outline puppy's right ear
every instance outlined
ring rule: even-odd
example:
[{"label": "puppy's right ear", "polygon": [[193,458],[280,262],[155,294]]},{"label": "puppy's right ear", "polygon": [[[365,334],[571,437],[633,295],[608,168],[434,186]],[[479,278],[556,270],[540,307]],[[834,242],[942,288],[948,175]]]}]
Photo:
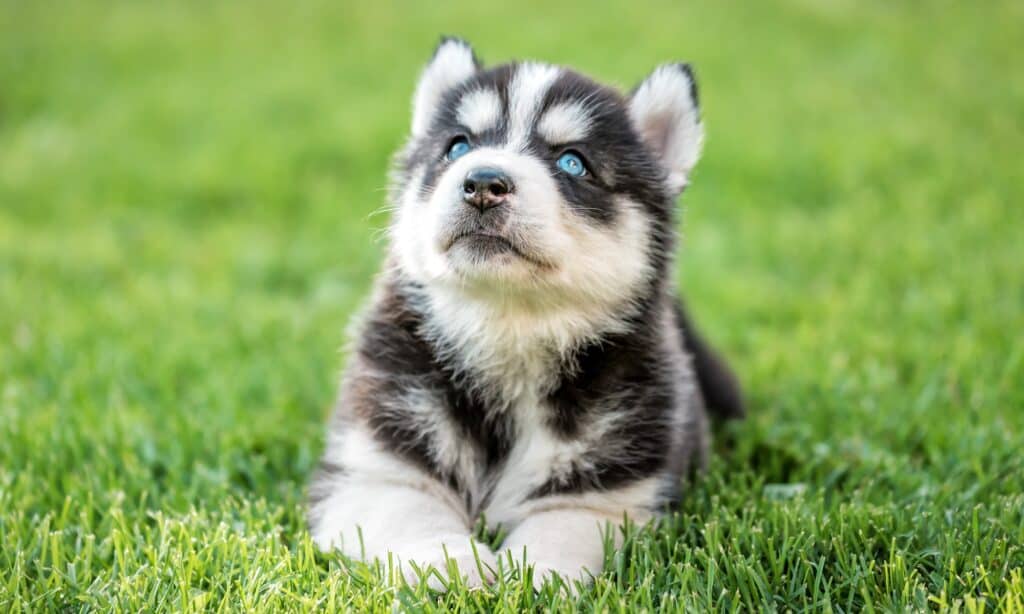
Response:
[{"label": "puppy's right ear", "polygon": [[674,196],[678,195],[688,183],[690,173],[699,159],[704,137],[704,131],[700,116],[696,82],[692,68],[687,64],[666,64],[659,67],[641,83],[631,96],[630,105],[630,116],[640,136],[659,160],[664,168],[669,189]]},{"label": "puppy's right ear", "polygon": [[450,37],[443,37],[435,51],[432,58],[422,73],[413,100],[412,136],[417,137],[423,135],[428,129],[437,112],[444,95],[452,88],[468,79],[480,69],[480,64],[469,44],[461,39]]}]

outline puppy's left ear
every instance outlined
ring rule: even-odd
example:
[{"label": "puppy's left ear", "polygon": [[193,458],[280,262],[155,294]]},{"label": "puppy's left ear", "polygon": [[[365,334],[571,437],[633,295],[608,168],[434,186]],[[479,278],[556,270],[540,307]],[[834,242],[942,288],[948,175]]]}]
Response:
[{"label": "puppy's left ear", "polygon": [[479,70],[480,64],[468,42],[452,37],[443,37],[436,49],[430,61],[422,72],[413,100],[412,136],[416,137],[426,133],[437,112],[445,93],[472,76]]},{"label": "puppy's left ear", "polygon": [[666,171],[668,186],[673,195],[678,195],[688,183],[688,178],[700,155],[705,132],[700,117],[696,80],[691,65],[678,63],[659,66],[638,86],[631,96],[629,109],[632,122],[639,135],[659,160]]}]

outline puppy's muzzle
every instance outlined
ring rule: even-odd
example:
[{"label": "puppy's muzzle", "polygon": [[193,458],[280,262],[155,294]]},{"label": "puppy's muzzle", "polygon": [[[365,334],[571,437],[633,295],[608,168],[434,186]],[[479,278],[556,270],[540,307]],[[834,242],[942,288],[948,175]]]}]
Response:
[{"label": "puppy's muzzle", "polygon": [[462,187],[463,201],[480,212],[507,203],[515,188],[512,180],[503,170],[487,167],[471,169],[464,180]]}]

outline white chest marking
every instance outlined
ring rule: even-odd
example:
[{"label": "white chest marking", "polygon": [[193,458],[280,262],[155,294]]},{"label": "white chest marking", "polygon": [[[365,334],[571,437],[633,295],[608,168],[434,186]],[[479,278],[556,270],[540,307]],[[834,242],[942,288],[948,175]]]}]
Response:
[{"label": "white chest marking", "polygon": [[511,452],[502,467],[501,472],[493,477],[493,485],[485,512],[489,522],[499,523],[513,521],[523,515],[525,506],[530,503],[531,494],[552,478],[566,476],[575,469],[581,467],[590,445],[589,437],[564,439],[552,431],[546,420],[550,408],[535,396],[530,395],[511,408],[516,424],[515,438]]}]

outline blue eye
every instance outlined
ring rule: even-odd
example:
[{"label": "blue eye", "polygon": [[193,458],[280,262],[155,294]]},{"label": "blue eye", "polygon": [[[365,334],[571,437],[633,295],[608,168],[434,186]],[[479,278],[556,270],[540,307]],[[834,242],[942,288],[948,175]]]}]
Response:
[{"label": "blue eye", "polygon": [[471,147],[467,140],[463,137],[458,137],[451,144],[447,152],[446,157],[449,161],[453,161],[469,152]]},{"label": "blue eye", "polygon": [[559,169],[570,175],[578,177],[584,176],[587,171],[582,159],[578,154],[571,152],[566,152],[559,157],[556,163]]}]

